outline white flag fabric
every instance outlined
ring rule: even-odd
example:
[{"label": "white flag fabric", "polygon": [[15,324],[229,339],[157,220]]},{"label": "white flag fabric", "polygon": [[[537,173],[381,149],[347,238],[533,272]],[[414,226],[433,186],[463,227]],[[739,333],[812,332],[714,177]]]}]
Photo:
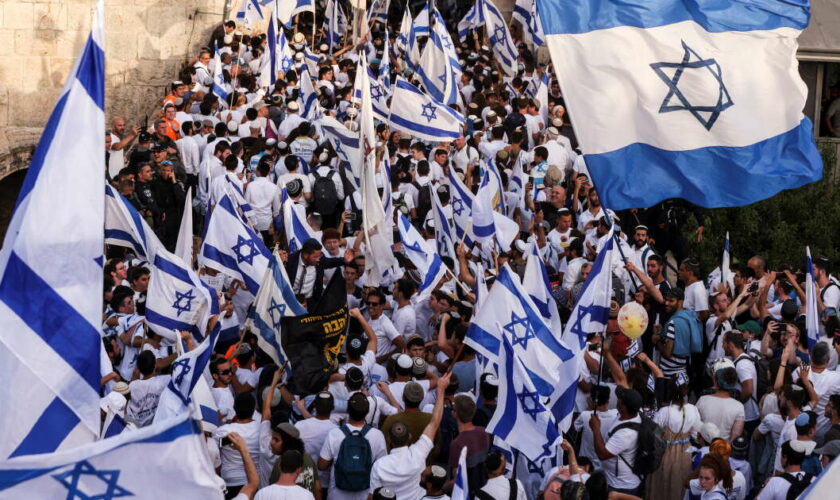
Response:
[{"label": "white flag fabric", "polygon": [[458,86],[458,75],[461,70],[454,47],[443,23],[436,22],[421,56],[417,70],[425,89],[434,99],[448,105],[460,103],[460,94]]},{"label": "white flag fabric", "polygon": [[522,282],[524,288],[536,306],[542,317],[550,327],[553,334],[560,339],[562,332],[562,324],[556,302],[553,297],[546,267],[535,241],[529,245],[525,270]]},{"label": "white flag fabric", "polygon": [[177,419],[156,423],[138,430],[123,433],[111,438],[61,452],[14,458],[0,463],[0,494],[3,498],[106,499],[125,497],[148,498],[182,498],[223,499],[224,482],[215,472],[206,448],[205,440],[197,423],[185,413]]},{"label": "white flag fabric", "polygon": [[258,293],[260,282],[267,268],[270,255],[261,238],[249,227],[244,224],[233,205],[229,197],[224,195],[211,214],[199,258],[201,264],[226,274],[243,282],[247,292],[254,296]]},{"label": "white flag fabric", "polygon": [[400,77],[394,86],[391,104],[389,121],[392,129],[404,131],[417,139],[435,142],[451,141],[461,136],[461,132],[464,120],[462,115],[423,92]]},{"label": "white flag fabric", "polygon": [[308,67],[304,64],[299,76],[300,86],[300,94],[299,99],[300,103],[300,113],[306,120],[313,121],[320,118],[321,112],[317,93],[314,87]]},{"label": "white flag fabric", "polygon": [[357,188],[360,184],[361,174],[361,164],[359,160],[361,156],[361,150],[359,144],[359,136],[357,132],[351,131],[340,122],[331,116],[323,116],[319,121],[320,126],[326,138],[329,142],[336,154],[341,160],[349,163],[354,183]]},{"label": "white flag fabric", "polygon": [[468,449],[464,445],[459,456],[458,466],[451,496],[451,500],[469,500],[470,498],[467,473],[467,453]]},{"label": "white flag fabric", "polygon": [[536,7],[536,0],[517,0],[512,14],[512,18],[520,22],[523,30],[522,32],[524,41],[539,46],[543,44],[545,40],[545,36],[542,26],[542,22]]},{"label": "white flag fabric", "polygon": [[450,190],[450,203],[452,207],[454,228],[457,239],[462,242],[468,247],[472,247],[475,239],[475,237],[472,232],[472,209],[474,202],[474,195],[464,184],[456,174],[455,169],[449,169],[449,174],[447,179]]},{"label": "white flag fabric", "polygon": [[[213,78],[212,93],[216,95],[222,101],[226,101],[230,85],[225,81],[222,64],[218,48],[216,48],[213,61]],[[246,0],[246,2],[254,2],[257,0]]]},{"label": "white flag fabric", "polygon": [[283,204],[282,210],[283,214],[284,227],[287,240],[287,244],[290,254],[300,250],[305,242],[310,239],[317,239],[315,232],[308,223],[306,219],[305,207],[288,198]]},{"label": "white flag fabric", "polygon": [[455,234],[443,209],[436,187],[429,183],[420,189],[431,189],[432,205],[432,210],[434,225],[437,250],[440,255],[450,257],[453,261],[457,261],[457,256],[455,252],[455,244],[456,246]]},{"label": "white flag fabric", "polygon": [[[0,425],[4,436],[0,442],[0,458],[50,452],[79,445],[95,440],[100,432],[99,381],[102,375],[104,348],[101,340],[104,227],[105,70],[103,19],[103,3],[99,0],[90,33],[47,122],[21,188],[0,255],[0,363],[6,376],[0,387]],[[23,493],[0,496],[21,497],[39,496],[30,488]]]},{"label": "white flag fabric", "polygon": [[249,28],[253,28],[264,19],[264,15],[262,9],[258,0],[244,0],[239,10],[236,15],[236,21],[241,24]]},{"label": "white flag fabric", "polygon": [[202,431],[212,433],[221,425],[219,418],[218,409],[210,388],[209,384],[206,378],[200,377],[197,381],[191,396],[193,402],[192,411],[194,418],[201,421]]},{"label": "white flag fabric", "polygon": [[287,359],[282,347],[280,337],[280,329],[283,317],[306,315],[307,311],[297,300],[284,267],[280,261],[279,257],[275,251],[272,257],[253,306],[248,315],[245,327],[257,335],[259,346],[274,362],[278,367],[282,367]]},{"label": "white flag fabric", "polygon": [[809,247],[806,247],[806,285],[805,289],[806,313],[806,330],[809,348],[818,341],[820,335],[816,282],[814,275],[813,262]]},{"label": "white flag fabric", "polygon": [[504,18],[499,10],[491,0],[478,0],[459,23],[458,27],[459,37],[463,40],[469,30],[484,26],[496,60],[507,75],[513,78],[518,70],[518,52]]},{"label": "white flag fabric", "polygon": [[494,196],[496,192],[490,181],[491,176],[486,170],[472,206],[472,232],[475,236],[475,240],[483,245],[491,245],[496,232],[494,217]]},{"label": "white flag fabric", "polygon": [[276,10],[276,16],[280,23],[281,23],[289,29],[292,28],[294,17],[300,13],[311,12],[313,16],[313,22],[315,18],[315,8],[313,0],[275,0],[277,5]]},{"label": "white flag fabric", "polygon": [[193,217],[192,192],[190,187],[187,191],[182,218],[176,243],[175,254],[187,265],[192,268],[194,248],[193,243]]},{"label": "white flag fabric", "polygon": [[428,247],[427,243],[422,237],[406,216],[401,213],[398,216],[398,226],[403,252],[417,270],[422,280],[418,289],[417,300],[421,301],[430,295],[445,274],[446,269],[439,255]]},{"label": "white flag fabric", "polygon": [[139,214],[130,202],[123,197],[111,185],[105,185],[105,243],[130,248],[136,256],[149,262],[154,250],[160,243],[152,229]]}]

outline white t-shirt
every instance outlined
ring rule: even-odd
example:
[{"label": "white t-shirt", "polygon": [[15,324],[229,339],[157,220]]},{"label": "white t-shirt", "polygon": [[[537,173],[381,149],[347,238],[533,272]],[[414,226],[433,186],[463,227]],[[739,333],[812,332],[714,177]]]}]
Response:
[{"label": "white t-shirt", "polygon": [[392,322],[399,333],[405,337],[409,336],[416,333],[416,313],[412,304],[407,305],[396,309],[392,316]]},{"label": "white t-shirt", "polygon": [[[723,345],[725,334],[733,328],[732,322],[728,320],[724,320],[719,327],[715,326],[719,318],[715,315],[710,315],[705,324],[705,343],[712,346],[707,359],[707,364],[711,364],[715,361],[725,356]],[[715,335],[718,330],[719,334],[715,341]]]},{"label": "white t-shirt", "polygon": [[[760,399],[761,395],[756,394],[758,381],[755,365],[745,352],[737,358],[735,364],[736,372],[739,380],[738,389],[741,390],[741,382],[752,380],[753,393],[749,400],[744,405],[745,421],[752,421],[760,418],[758,406],[756,401]],[[840,376],[836,379],[840,382]]]},{"label": "white t-shirt", "polygon": [[711,395],[705,395],[700,398],[696,405],[703,421],[707,423],[710,422],[715,424],[721,432],[722,437],[728,439],[731,434],[732,426],[739,420],[744,421],[745,414],[744,409],[744,405],[739,401],[733,398],[721,398]]},{"label": "white t-shirt", "polygon": [[126,147],[119,150],[113,149],[121,140],[121,138],[115,134],[111,133],[110,135],[111,139],[111,145],[108,168],[108,172],[112,178],[115,178],[124,167],[124,155]]},{"label": "white t-shirt", "polygon": [[673,433],[698,432],[703,422],[696,406],[686,403],[681,407],[674,405],[660,408],[655,415],[653,420],[664,429],[667,426]]},{"label": "white t-shirt", "polygon": [[297,485],[287,486],[283,486],[276,484],[272,484],[258,491],[254,499],[259,500],[314,500],[314,497],[310,491]]},{"label": "white t-shirt", "polygon": [[[496,499],[506,499],[510,498],[510,480],[503,475],[488,480],[487,483],[479,490]],[[520,481],[516,478],[517,493],[515,497],[516,500],[526,500],[527,496],[524,487]]]},{"label": "white t-shirt", "polygon": [[782,428],[777,441],[776,451],[774,465],[774,470],[781,473],[784,469],[781,463],[781,449],[784,442],[797,439],[797,435],[795,425],[795,419],[789,418],[783,422]]},{"label": "white t-shirt", "polygon": [[[333,462],[338,456],[341,444],[345,437],[343,432],[339,427],[329,431],[323,447],[320,453],[320,458]],[[371,489],[355,492],[350,492],[337,489],[335,483],[335,474],[331,474],[328,496],[333,500],[366,500]],[[383,433],[374,428],[370,428],[364,436],[370,442],[372,458],[374,462],[386,454],[386,445]],[[346,424],[351,432],[356,431],[361,431],[362,427],[349,424]]]},{"label": "white t-shirt", "polygon": [[393,340],[397,338],[401,335],[392,322],[386,315],[382,314],[378,319],[369,319],[368,324],[375,333],[377,337],[377,345],[376,358],[390,353],[393,349]]},{"label": "white t-shirt", "polygon": [[[601,468],[601,463],[594,448],[594,435],[589,425],[593,411],[583,411],[574,422],[575,431],[582,432],[580,451],[579,455],[590,459],[595,469]],[[601,421],[601,433],[605,443],[608,439],[608,431],[619,417],[617,410],[613,409],[602,412],[599,410],[598,415]]]},{"label": "white t-shirt", "polygon": [[702,281],[696,281],[685,288],[685,293],[684,308],[690,310],[698,312],[707,311],[709,310],[708,299],[708,293]]},{"label": "white t-shirt", "polygon": [[[783,477],[772,477],[757,497],[757,500],[785,500],[791,484],[788,480]],[[801,479],[805,474],[805,472],[802,471],[798,472],[792,473],[797,479]]]},{"label": "white t-shirt", "polygon": [[130,382],[129,386],[131,393],[131,398],[128,403],[127,408],[127,419],[139,427],[150,425],[156,412],[161,394],[171,379],[171,375],[158,375],[145,380],[140,379]]},{"label": "white t-shirt", "polygon": [[[636,489],[640,484],[640,478],[634,474],[628,464],[633,465],[635,461],[636,450],[638,439],[638,432],[629,428],[622,428],[611,435],[605,444],[607,450],[615,457],[602,461],[603,469],[607,476],[609,486],[616,489]],[[614,424],[610,430],[624,423],[641,423],[641,418],[638,416],[626,421],[616,420]],[[620,454],[623,459],[618,456]]]},{"label": "white t-shirt", "polygon": [[433,447],[433,442],[424,433],[413,445],[396,448],[391,450],[390,454],[383,456],[374,462],[370,476],[370,485],[373,490],[382,486],[388,487],[394,491],[398,499],[416,500],[424,496],[425,490],[419,485],[421,474],[426,466],[426,460]]},{"label": "white t-shirt", "polygon": [[234,414],[233,405],[234,401],[234,397],[231,387],[225,387],[219,388],[215,387],[211,387],[211,392],[219,412],[222,418],[222,421],[227,422],[233,418]]},{"label": "white t-shirt", "polygon": [[[252,421],[247,423],[231,423],[220,426],[214,433],[214,439],[220,439],[232,432],[236,433],[244,439],[251,457],[255,458],[260,456],[260,422],[256,421]],[[239,452],[231,446],[225,446],[220,449],[221,463],[221,476],[225,481],[226,485],[231,486],[240,486],[247,483],[247,479],[242,458]]]}]

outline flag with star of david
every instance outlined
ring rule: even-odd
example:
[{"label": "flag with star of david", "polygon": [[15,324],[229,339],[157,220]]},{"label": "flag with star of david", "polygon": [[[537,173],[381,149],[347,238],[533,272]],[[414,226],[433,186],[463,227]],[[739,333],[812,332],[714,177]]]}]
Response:
[{"label": "flag with star of david", "polygon": [[284,267],[280,262],[279,256],[275,252],[272,256],[255,301],[248,313],[245,327],[257,336],[259,347],[268,354],[277,366],[282,366],[287,359],[282,347],[280,333],[283,318],[307,314],[306,310],[297,300]]},{"label": "flag with star of david", "polygon": [[[511,338],[504,336],[501,343],[499,355],[497,359],[499,379],[499,391],[496,410],[487,427],[487,432],[498,437],[532,461],[538,462],[555,454],[555,445],[562,436],[558,428],[558,422],[540,392],[533,382],[525,361],[517,355]],[[577,385],[577,375],[571,381],[573,387]],[[571,398],[573,410],[574,392]]]},{"label": "flag with star of david", "polygon": [[482,355],[501,366],[505,354],[502,348],[504,341],[508,341],[516,357],[524,363],[524,369],[541,402],[549,408],[558,423],[568,424],[573,410],[579,372],[576,353],[553,333],[534,302],[520,282],[519,277],[505,264],[482,304],[476,311],[464,341]]},{"label": "flag with star of david", "polygon": [[299,100],[301,116],[310,121],[314,121],[320,118],[322,113],[318,100],[318,96],[312,81],[310,72],[307,65],[302,65],[299,78],[300,84]]},{"label": "flag with star of david", "polygon": [[81,500],[111,500],[123,498],[180,498],[223,499],[224,481],[217,475],[206,449],[205,439],[197,422],[187,412],[176,418],[156,423],[140,429],[122,433],[110,438],[55,453],[23,456],[0,462],[0,498],[31,498]]},{"label": "flag with star of david", "polygon": [[433,18],[435,22],[431,31],[431,35],[424,49],[417,68],[418,75],[421,79],[423,86],[430,95],[440,102],[451,105],[458,104],[462,101],[457,83],[459,76],[462,72],[454,44],[437,9],[433,9]]},{"label": "flag with star of david", "polygon": [[512,78],[518,72],[518,52],[504,17],[494,3],[490,0],[477,0],[471,9],[459,23],[458,28],[459,37],[463,40],[469,30],[484,26],[488,37],[488,41],[496,60],[504,72]]},{"label": "flag with star of david", "polygon": [[253,28],[264,19],[264,15],[262,9],[258,0],[243,0],[240,10],[237,12],[236,17],[237,22],[249,28]]},{"label": "flag with star of david", "polygon": [[389,121],[392,129],[403,131],[420,140],[437,142],[450,141],[461,136],[464,119],[462,115],[453,109],[424,92],[400,77],[393,88]]},{"label": "flag with star of david", "polygon": [[475,239],[475,237],[472,232],[472,208],[475,196],[457,175],[456,169],[448,169],[448,181],[450,196],[450,203],[452,207],[453,219],[455,234],[458,241],[462,241],[468,247],[472,247]]},{"label": "flag with star of david", "polygon": [[199,264],[222,272],[240,281],[245,285],[243,290],[256,297],[271,254],[263,242],[261,237],[242,221],[229,197],[225,194],[213,210],[208,223],[205,237],[199,253]]},{"label": "flag with star of david", "polygon": [[602,205],[613,210],[650,207],[665,199],[680,198],[704,207],[728,207],[748,205],[822,178],[823,162],[814,142],[813,125],[804,112],[809,95],[798,68],[797,38],[810,22],[810,1],[761,1],[607,0],[571,2],[536,0],[550,53],[593,184],[597,186]]},{"label": "flag with star of david", "polygon": [[207,336],[207,325],[211,316],[219,313],[218,297],[214,289],[201,281],[197,273],[182,261],[180,257],[167,251],[161,244],[157,249],[153,257],[146,304],[146,322],[151,329],[160,335],[171,340],[175,340],[175,331],[189,331],[198,342]]},{"label": "flag with star of david", "polygon": [[421,301],[430,295],[445,274],[446,268],[439,254],[429,247],[427,243],[405,215],[399,212],[397,224],[402,244],[402,250],[406,257],[410,260],[417,270],[421,278],[421,282],[418,291],[417,300]]}]

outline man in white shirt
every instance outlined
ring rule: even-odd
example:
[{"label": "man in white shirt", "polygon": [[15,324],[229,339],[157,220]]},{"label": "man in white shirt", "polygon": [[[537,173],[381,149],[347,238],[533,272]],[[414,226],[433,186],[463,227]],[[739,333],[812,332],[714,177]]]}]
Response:
[{"label": "man in white shirt", "polygon": [[127,420],[133,423],[138,427],[146,426],[151,424],[157,409],[161,394],[171,379],[170,375],[157,375],[155,371],[156,358],[151,351],[144,351],[137,357],[137,367],[141,377],[133,381],[129,385],[131,396],[127,406]]},{"label": "man in white shirt", "polygon": [[195,132],[195,122],[189,121],[182,123],[181,128],[182,136],[175,142],[186,174],[192,180],[188,183],[193,186],[196,181],[199,172],[200,160],[200,152],[198,144],[193,137]]},{"label": "man in white shirt", "polygon": [[608,440],[604,440],[601,430],[601,421],[597,414],[593,414],[590,420],[590,427],[593,432],[595,451],[602,463],[603,469],[607,476],[607,480],[611,490],[632,495],[643,496],[640,478],[632,472],[632,467],[635,463],[637,445],[641,420],[638,413],[642,403],[641,395],[634,390],[621,387],[617,387],[615,392],[618,400],[617,408],[619,416],[607,434]]},{"label": "man in white shirt", "polygon": [[211,183],[217,177],[225,175],[225,169],[224,162],[231,152],[230,145],[225,141],[219,141],[213,148],[213,154],[206,160],[201,163],[198,176],[198,197],[200,201],[200,206],[208,208],[210,203]]},{"label": "man in white shirt", "polygon": [[233,390],[230,384],[233,378],[233,374],[231,364],[228,360],[221,358],[210,363],[210,371],[213,382],[211,389],[212,394],[218,410],[220,422],[229,422],[234,416],[234,411],[233,407],[234,399],[234,395]]},{"label": "man in white shirt", "polygon": [[338,461],[342,442],[351,433],[359,433],[367,440],[370,447],[370,455],[374,463],[386,454],[386,446],[384,436],[380,430],[367,426],[364,420],[369,410],[369,402],[365,394],[357,393],[352,395],[348,401],[348,419],[347,423],[329,432],[318,459],[318,469],[326,470],[334,466],[331,476],[328,497],[334,500],[366,500],[371,491],[369,471],[363,471],[368,480],[368,486],[358,491],[349,491],[339,487],[349,483],[365,482],[363,478],[343,473],[344,470],[363,469],[365,464],[347,463],[343,464]]},{"label": "man in white shirt", "polygon": [[[476,498],[483,500],[490,499],[506,499],[513,498],[516,500],[527,500],[526,490],[519,479],[508,479],[505,475],[506,460],[500,451],[494,451],[487,455],[485,462],[486,468],[488,472],[488,479],[484,486],[477,492]],[[515,494],[511,495],[511,487],[516,489]]]},{"label": "man in white shirt", "polygon": [[125,119],[121,117],[115,117],[112,121],[110,134],[111,138],[111,142],[108,169],[108,173],[114,179],[125,166],[125,152],[140,132],[140,127],[134,126],[127,134]]},{"label": "man in white shirt", "polygon": [[610,400],[611,390],[609,386],[603,385],[593,385],[589,399],[590,407],[595,410],[588,410],[581,413],[574,423],[575,430],[582,433],[579,456],[588,458],[592,461],[594,469],[601,469],[601,462],[595,450],[593,434],[589,424],[592,415],[596,413],[601,421],[601,431],[603,440],[608,440],[607,432],[618,418],[618,414],[617,410],[608,408]]},{"label": "man in white shirt", "polygon": [[415,294],[416,286],[412,280],[408,279],[400,279],[394,285],[393,292],[393,296],[397,306],[392,315],[392,321],[396,329],[403,337],[407,338],[411,335],[416,333],[416,312],[410,298]]},{"label": "man in white shirt", "polygon": [[268,178],[271,167],[269,163],[263,161],[257,165],[257,177],[247,185],[245,195],[246,201],[250,204],[253,211],[254,228],[262,233],[263,239],[268,247],[271,248],[270,242],[272,238],[269,232],[273,220],[281,211],[280,190],[277,185],[271,182]]},{"label": "man in white shirt", "polygon": [[[306,419],[300,420],[295,423],[295,427],[299,433],[299,438],[303,442],[305,453],[311,457],[318,457],[329,432],[338,427],[331,421],[331,414],[334,408],[334,400],[333,396],[330,392],[324,391],[316,395],[313,405],[315,415]],[[329,476],[328,471],[318,471],[320,480],[322,485],[327,483]],[[303,400],[298,400],[302,406]]]},{"label": "man in white shirt", "polygon": [[280,476],[277,482],[259,490],[254,498],[258,500],[314,500],[314,497],[310,491],[296,484],[297,479],[302,470],[303,462],[303,457],[299,451],[295,450],[287,450],[280,456]]},{"label": "man in white shirt", "polygon": [[419,499],[425,494],[425,490],[420,486],[421,475],[425,468],[428,455],[434,446],[433,442],[437,433],[443,413],[444,391],[449,384],[450,374],[446,374],[441,379],[437,387],[437,397],[430,422],[426,425],[420,438],[413,444],[409,445],[413,438],[407,426],[401,422],[394,423],[390,428],[390,453],[374,462],[371,472],[371,488],[387,487],[393,490],[399,499]]},{"label": "man in white shirt", "polygon": [[700,277],[699,264],[694,258],[687,258],[681,263],[678,272],[679,277],[685,284],[685,295],[684,308],[696,312],[701,323],[705,323],[709,316],[708,293]]},{"label": "man in white shirt", "polygon": [[296,101],[292,101],[287,104],[286,111],[286,115],[284,119],[280,124],[278,131],[279,139],[285,141],[288,136],[305,120],[299,113],[299,106]]},{"label": "man in white shirt", "polygon": [[368,314],[369,318],[368,323],[375,334],[377,338],[377,350],[376,354],[377,362],[381,363],[389,358],[391,354],[402,352],[405,346],[405,339],[395,327],[391,320],[384,313],[385,297],[383,293],[377,289],[368,294],[367,302]]},{"label": "man in white shirt", "polygon": [[[241,393],[236,396],[233,406],[234,416],[230,423],[218,427],[214,433],[214,438],[222,440],[230,433],[236,433],[244,439],[251,457],[260,457],[260,421],[253,419],[256,406],[256,401],[250,393]],[[246,473],[241,454],[230,445],[223,445],[220,450],[221,464],[221,476],[225,481],[229,494],[238,492],[247,481]]]}]

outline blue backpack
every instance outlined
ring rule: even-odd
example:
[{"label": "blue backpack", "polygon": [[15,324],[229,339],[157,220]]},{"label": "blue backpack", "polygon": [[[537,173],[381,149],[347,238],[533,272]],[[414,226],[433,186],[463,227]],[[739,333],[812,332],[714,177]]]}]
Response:
[{"label": "blue backpack", "polygon": [[372,428],[368,425],[364,425],[360,431],[350,431],[346,424],[339,426],[345,437],[341,443],[334,467],[336,487],[341,490],[353,492],[366,491],[370,485],[370,473],[373,463],[372,450],[369,442],[365,437],[366,433]]},{"label": "blue backpack", "polygon": [[680,310],[671,317],[670,322],[674,324],[676,330],[674,344],[673,354],[682,357],[688,356],[691,354],[702,353],[704,348],[703,336],[700,328],[700,324],[694,311],[686,310]]}]

